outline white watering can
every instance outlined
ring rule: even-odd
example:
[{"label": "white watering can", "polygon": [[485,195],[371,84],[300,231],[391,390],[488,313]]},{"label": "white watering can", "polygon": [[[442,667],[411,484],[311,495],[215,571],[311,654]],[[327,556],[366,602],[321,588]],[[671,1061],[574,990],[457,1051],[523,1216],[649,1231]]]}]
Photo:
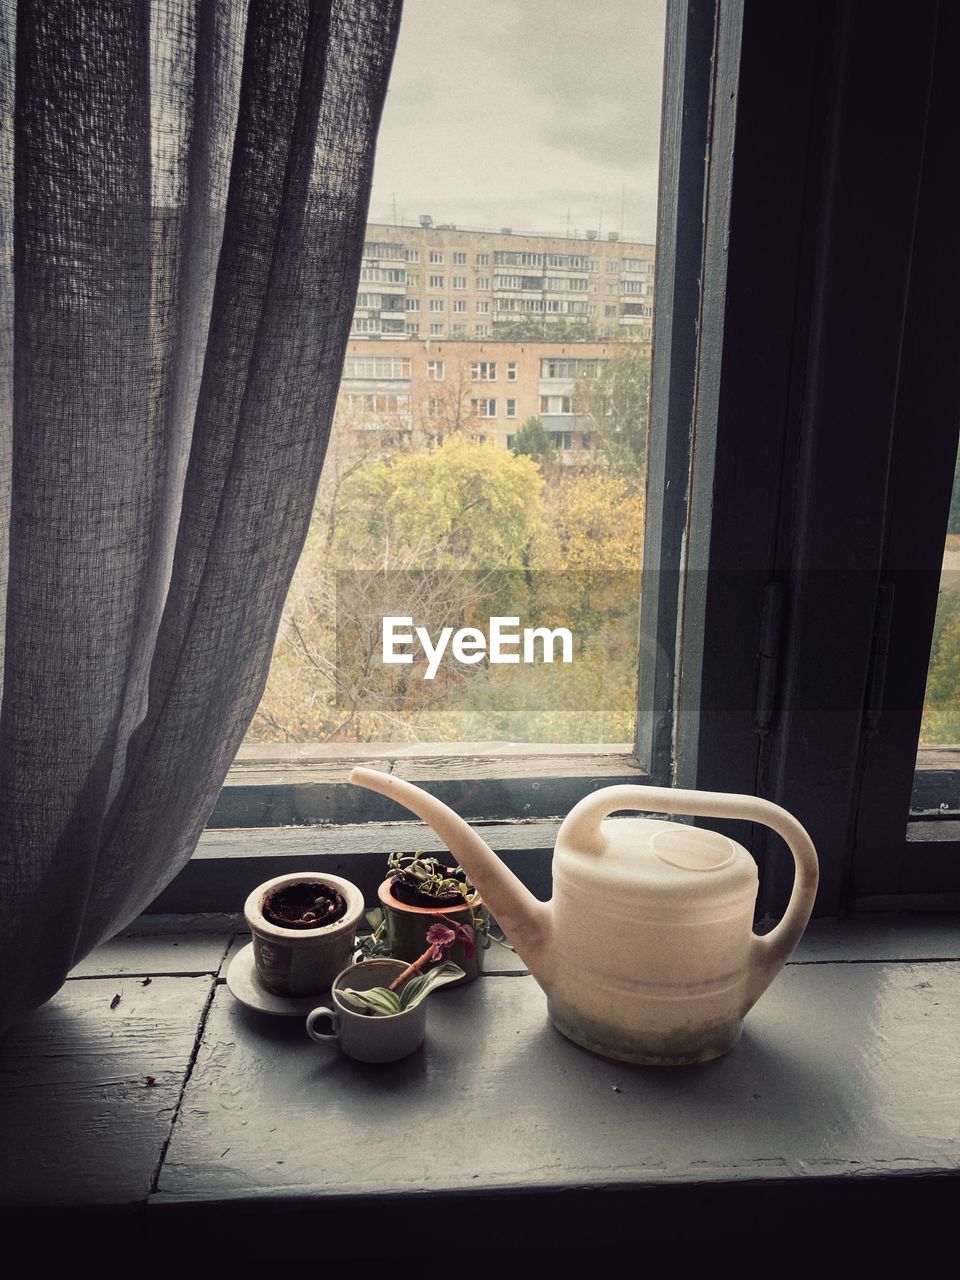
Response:
[{"label": "white watering can", "polygon": [[[408,781],[358,766],[349,780],[396,800],[429,824],[460,864],[547,997],[550,1020],[565,1036],[590,1050],[619,1060],[656,1065],[679,1065],[709,1060],[730,1050],[740,1036],[743,1018],[787,961],[809,921],[818,883],[818,862],[812,842],[803,827],[780,806],[755,797],[633,785],[604,787],[576,803],[559,828],[553,859],[554,896],[549,903],[538,902],[473,829],[443,803]],[[765,937],[752,932],[759,876],[753,859],[742,845],[712,831],[652,818],[608,817],[621,809],[749,821],[769,826],[787,841],[796,863],[795,885],[783,920]]]}]

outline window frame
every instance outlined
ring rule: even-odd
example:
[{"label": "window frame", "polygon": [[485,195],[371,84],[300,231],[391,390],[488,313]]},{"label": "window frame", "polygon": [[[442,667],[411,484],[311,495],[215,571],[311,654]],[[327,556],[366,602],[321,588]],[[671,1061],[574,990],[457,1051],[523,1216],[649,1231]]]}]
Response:
[{"label": "window frame", "polygon": [[[920,532],[905,517],[908,483],[956,448],[957,379],[947,358],[935,379],[905,336],[908,315],[943,353],[956,351],[956,327],[943,297],[955,297],[955,266],[938,274],[936,258],[951,230],[941,193],[955,93],[945,72],[958,18],[944,6],[919,15],[907,30],[878,13],[814,3],[796,12],[735,1],[668,0],[651,418],[661,425],[649,443],[645,562],[636,742],[618,748],[483,752],[458,744],[456,763],[439,752],[376,745],[338,752],[337,765],[311,763],[310,748],[289,752],[280,768],[240,755],[210,826],[312,821],[366,822],[362,845],[384,851],[382,823],[398,816],[342,781],[348,763],[357,758],[395,768],[441,795],[467,818],[502,823],[516,853],[546,856],[559,816],[581,795],[614,781],[650,782],[765,795],[802,817],[821,853],[820,916],[924,892],[924,879],[905,873],[907,810],[894,797],[913,781],[908,728],[920,716],[916,698],[890,667],[899,654],[914,684],[933,622],[933,547],[945,528],[949,483],[930,495]],[[842,603],[843,625],[827,615],[805,572],[827,535],[844,529],[837,458],[867,440],[865,422],[883,424],[883,441],[858,477],[850,517],[870,527],[855,588]],[[790,886],[790,865],[762,832],[733,829],[761,864],[761,915],[776,915]],[[897,141],[904,160],[897,191],[867,220],[863,192],[877,192],[883,173],[865,138]],[[883,576],[911,554],[922,567],[885,641]],[[853,375],[842,335],[866,332],[894,371],[867,383]],[[828,661],[859,696],[817,721],[812,714]],[[887,690],[904,698],[902,715],[880,709],[877,724],[867,724],[882,650],[888,640]],[[957,886],[956,835],[936,847],[938,903]],[[878,248],[897,260],[880,307],[867,278]],[[911,463],[911,415],[918,400],[936,427]],[[833,446],[820,422],[857,422]],[[518,837],[508,821],[519,814],[541,819]],[[888,93],[892,65],[899,93]]]}]

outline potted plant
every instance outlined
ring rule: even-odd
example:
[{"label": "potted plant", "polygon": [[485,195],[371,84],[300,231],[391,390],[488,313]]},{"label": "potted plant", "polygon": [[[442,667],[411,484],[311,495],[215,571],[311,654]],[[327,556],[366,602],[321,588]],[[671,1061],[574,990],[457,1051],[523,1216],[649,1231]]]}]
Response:
[{"label": "potted plant", "polygon": [[[456,939],[456,930],[438,922],[430,929],[428,947],[411,965],[395,959],[365,960],[350,966],[337,976],[331,990],[333,1008],[323,1007],[314,1010],[307,1016],[306,1029],[311,1039],[320,1042],[339,1041],[342,1052],[359,1061],[380,1063],[398,1060],[417,1049],[424,1039],[426,1023],[425,997],[438,986],[462,980],[464,970],[446,959]],[[330,1030],[319,1029],[326,1022]],[[428,964],[435,966],[424,972]]]},{"label": "potted plant", "polygon": [[350,961],[354,950],[357,925],[363,914],[363,897],[359,888],[341,877],[315,872],[300,872],[277,877],[260,885],[249,894],[243,912],[252,935],[255,964],[261,984],[273,994],[290,997],[319,993],[329,989],[335,977]]},{"label": "potted plant", "polygon": [[388,859],[389,876],[380,884],[378,895],[384,914],[380,931],[392,957],[411,962],[424,954],[430,929],[439,922],[454,929],[456,936],[452,946],[451,959],[463,969],[463,983],[476,978],[481,970],[483,950],[489,945],[489,915],[477,892],[460,867],[447,867],[437,858],[418,850],[413,855],[394,853]]}]

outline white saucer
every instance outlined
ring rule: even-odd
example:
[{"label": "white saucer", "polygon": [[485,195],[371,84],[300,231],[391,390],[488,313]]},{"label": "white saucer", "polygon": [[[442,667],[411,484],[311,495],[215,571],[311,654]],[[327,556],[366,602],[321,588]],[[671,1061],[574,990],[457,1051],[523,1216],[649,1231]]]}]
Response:
[{"label": "white saucer", "polygon": [[249,943],[235,955],[228,968],[226,975],[226,984],[231,993],[239,1002],[256,1011],[268,1014],[291,1017],[303,1017],[315,1008],[323,1004],[325,993],[294,997],[283,997],[268,991],[261,983],[254,960],[253,944]]}]

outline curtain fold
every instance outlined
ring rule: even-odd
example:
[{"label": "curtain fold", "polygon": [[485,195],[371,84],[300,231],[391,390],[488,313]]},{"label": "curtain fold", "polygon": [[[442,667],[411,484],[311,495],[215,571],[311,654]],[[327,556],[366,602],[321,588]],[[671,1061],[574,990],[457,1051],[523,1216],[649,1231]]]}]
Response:
[{"label": "curtain fold", "polygon": [[0,77],[0,513],[9,519],[0,755],[0,1028],[57,991],[71,965],[139,912],[189,859],[261,694],[287,588],[303,544],[329,432],[359,270],[376,135],[400,17],[400,0],[197,0],[2,0]]}]

